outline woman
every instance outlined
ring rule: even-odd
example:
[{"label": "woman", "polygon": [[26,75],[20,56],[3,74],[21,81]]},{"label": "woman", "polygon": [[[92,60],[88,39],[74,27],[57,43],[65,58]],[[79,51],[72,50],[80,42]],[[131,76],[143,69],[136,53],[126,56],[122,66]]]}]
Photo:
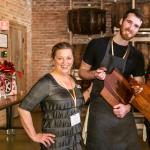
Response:
[{"label": "woman", "polygon": [[[80,143],[81,139],[80,134],[81,129],[80,118],[80,109],[83,103],[83,97],[80,91],[80,87],[76,85],[74,80],[70,74],[71,70],[74,60],[72,46],[68,43],[63,42],[55,45],[52,49],[52,53],[51,55],[53,59],[54,63],[54,70],[50,73],[47,74],[40,79],[32,88],[29,92],[24,98],[19,107],[19,112],[22,124],[24,128],[28,135],[32,140],[41,144],[41,150],[81,150],[81,146]],[[34,128],[32,120],[31,113],[30,113],[35,107],[35,106],[40,103],[43,114],[42,127],[42,133],[37,133]]]}]

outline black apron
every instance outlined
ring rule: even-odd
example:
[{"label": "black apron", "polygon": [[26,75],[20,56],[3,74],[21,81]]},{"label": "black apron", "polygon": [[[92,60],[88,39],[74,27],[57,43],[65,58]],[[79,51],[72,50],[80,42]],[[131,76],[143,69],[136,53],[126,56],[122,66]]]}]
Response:
[{"label": "black apron", "polygon": [[[93,82],[93,88],[91,94],[91,101],[90,105],[89,116],[87,132],[87,150],[138,150],[140,149],[138,143],[138,137],[134,118],[132,113],[130,112],[123,118],[122,119],[118,118],[114,115],[112,107],[99,95],[100,91],[103,87],[104,81],[103,81],[96,79]],[[107,68],[108,72],[112,71],[112,69],[116,67],[117,68],[123,73],[124,73],[127,59],[128,56],[130,51],[129,45],[128,47],[128,51],[126,57],[123,59],[119,57],[110,55],[109,53],[111,46],[111,41],[113,40],[110,40],[107,46],[106,52],[100,66],[104,66]]]}]

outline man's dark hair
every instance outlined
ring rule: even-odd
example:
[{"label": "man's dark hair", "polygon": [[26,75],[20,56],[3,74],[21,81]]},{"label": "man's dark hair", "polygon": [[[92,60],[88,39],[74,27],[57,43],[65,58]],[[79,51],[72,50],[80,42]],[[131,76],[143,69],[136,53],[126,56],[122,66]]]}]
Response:
[{"label": "man's dark hair", "polygon": [[131,9],[129,10],[124,14],[123,19],[124,21],[126,19],[129,13],[133,13],[134,15],[140,19],[141,19],[142,23],[143,21],[143,17],[139,9]]}]

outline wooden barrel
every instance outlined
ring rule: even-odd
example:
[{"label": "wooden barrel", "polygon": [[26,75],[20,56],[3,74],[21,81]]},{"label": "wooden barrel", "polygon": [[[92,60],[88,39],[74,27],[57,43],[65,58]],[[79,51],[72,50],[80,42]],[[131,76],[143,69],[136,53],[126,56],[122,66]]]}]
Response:
[{"label": "wooden barrel", "polygon": [[150,2],[144,2],[146,3],[142,2],[137,2],[136,4],[136,8],[140,9],[143,16],[143,22],[142,27],[145,28],[149,28],[150,26]]},{"label": "wooden barrel", "polygon": [[120,26],[119,23],[120,20],[123,16],[127,10],[132,8],[132,6],[131,2],[121,2],[117,1],[119,2],[115,2],[112,4],[111,11],[111,23],[112,29],[115,27],[119,27]]},{"label": "wooden barrel", "polygon": [[145,116],[146,119],[150,121],[150,102],[149,97],[150,99],[150,95],[149,93],[150,89],[149,85],[145,84],[144,86],[143,84],[143,91],[139,94],[136,95],[132,102],[131,102],[134,107]]},{"label": "wooden barrel", "polygon": [[149,62],[150,58],[150,42],[136,42],[135,45],[137,49],[143,53],[145,64],[145,70],[149,69],[148,68],[149,63],[150,61]]},{"label": "wooden barrel", "polygon": [[[126,11],[132,8],[132,6],[131,2],[115,2],[112,4],[111,17],[112,28],[115,27],[119,27],[119,22],[120,20],[123,16]],[[136,1],[135,8],[136,8],[140,10],[143,16],[143,21],[142,28],[149,28],[150,26],[150,13],[149,15],[150,9],[150,2],[144,2],[138,1],[137,3]]]},{"label": "wooden barrel", "polygon": [[67,21],[69,30],[74,34],[90,35],[94,34],[98,34],[102,31],[104,34],[106,31],[106,12],[107,11],[96,8],[81,8],[77,9],[73,9],[68,11]]}]

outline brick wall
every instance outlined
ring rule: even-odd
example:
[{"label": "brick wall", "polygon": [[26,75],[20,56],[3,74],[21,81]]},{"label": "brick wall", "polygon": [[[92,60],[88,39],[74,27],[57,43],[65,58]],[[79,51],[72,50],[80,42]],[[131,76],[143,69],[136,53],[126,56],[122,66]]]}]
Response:
[{"label": "brick wall", "polygon": [[[68,11],[72,6],[72,5],[69,0],[33,0],[32,3],[33,4],[32,9],[32,76],[32,84],[36,82],[42,75],[49,71],[51,67],[50,62],[50,55],[52,46],[56,43],[62,41],[70,41],[70,35],[68,31],[67,22],[67,15]],[[97,3],[94,5],[101,5],[100,0],[91,0],[90,2]],[[84,2],[89,2],[89,0],[84,0],[81,2],[86,3]],[[110,23],[107,23],[107,28],[111,27],[110,26]],[[82,1],[75,0],[71,2],[80,2]],[[109,14],[110,16],[110,14],[109,10],[107,13],[107,19]],[[78,4],[77,8],[78,7],[82,6],[82,4]],[[105,7],[108,8],[108,5]]]},{"label": "brick wall", "polygon": [[41,76],[50,70],[50,57],[51,47],[56,43],[62,41],[69,41],[69,34],[67,28],[67,14],[69,7],[69,0],[50,0],[52,1],[46,0],[43,1],[39,0],[33,0],[32,15],[32,68],[33,74],[32,78],[33,83]]},{"label": "brick wall", "polygon": [[[51,69],[50,59],[50,55],[52,46],[58,42],[63,41],[70,41],[70,33],[68,32],[67,21],[67,16],[68,10],[73,6],[71,5],[70,4],[70,0],[0,0],[0,20],[7,20],[11,21],[16,22],[27,27],[27,82],[27,89],[29,89],[39,78],[40,77]],[[100,6],[100,0],[91,0],[94,2]],[[88,0],[84,0],[81,2],[88,2]],[[78,0],[74,0],[74,2],[79,2]],[[0,119],[1,121],[1,116]]]},{"label": "brick wall", "polygon": [[9,20],[7,21],[15,22],[19,24],[23,25],[27,27],[27,59],[27,81],[28,81],[26,85],[28,86],[26,87],[30,87],[32,71],[31,68],[31,55],[32,51],[31,42],[31,4],[32,6],[31,0],[0,0],[0,20]]},{"label": "brick wall", "polygon": [[[7,21],[15,22],[19,24],[23,25],[27,27],[27,60],[27,86],[30,87],[31,85],[31,77],[32,73],[31,72],[31,54],[32,50],[31,43],[31,3],[32,5],[31,0],[0,0],[0,20],[9,20]],[[1,110],[3,111],[0,111],[0,125],[4,124],[5,122],[5,110]]]},{"label": "brick wall", "polygon": [[[71,0],[0,0],[0,20],[8,20],[16,22],[27,27],[27,88],[29,89],[40,77],[51,69],[50,61],[50,55],[52,46],[56,43],[62,41],[70,41],[70,35],[68,31],[67,22],[67,15],[68,11],[72,6],[70,4]],[[99,7],[103,6],[103,8],[107,10],[107,31],[105,35],[111,35],[111,17],[110,19],[111,11],[111,3],[115,0],[108,0],[104,1],[98,0],[72,0],[72,2],[83,2],[84,3],[89,2],[89,3],[93,2],[94,5]],[[88,37],[86,37],[84,35],[83,40]],[[100,3],[105,1],[105,4]],[[78,39],[83,38],[79,36]],[[80,5],[76,5],[77,7]],[[1,121],[1,116],[0,119]]]}]

